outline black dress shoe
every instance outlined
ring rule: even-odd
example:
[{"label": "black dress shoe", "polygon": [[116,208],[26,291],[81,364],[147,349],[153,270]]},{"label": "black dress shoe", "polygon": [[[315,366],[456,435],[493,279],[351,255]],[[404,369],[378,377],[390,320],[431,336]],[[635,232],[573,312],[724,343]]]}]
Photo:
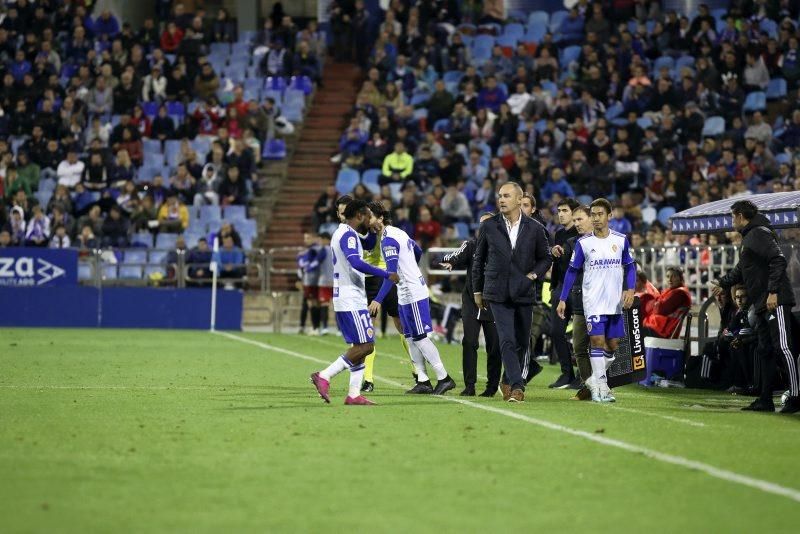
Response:
[{"label": "black dress shoe", "polygon": [[429,380],[425,382],[419,382],[411,389],[405,392],[407,394],[432,394],[434,390]]},{"label": "black dress shoe", "polygon": [[483,391],[483,392],[479,394],[480,397],[484,397],[489,398],[494,397],[494,396],[497,392],[497,387],[492,388],[488,387]]},{"label": "black dress shoe", "polygon": [[473,386],[466,386],[462,392],[461,391],[460,396],[474,396],[476,395],[475,390]]},{"label": "black dress shoe", "polygon": [[542,372],[543,368],[537,361],[532,359],[530,362],[530,364],[532,367],[529,372],[529,376],[526,381],[526,384],[532,381],[536,376]]},{"label": "black dress shoe", "polygon": [[790,414],[800,412],[800,397],[788,397],[779,413],[786,414]]},{"label": "black dress shoe", "polygon": [[771,412],[775,412],[775,407],[773,402],[767,402],[757,399],[747,406],[741,409],[743,411]]},{"label": "black dress shoe", "polygon": [[568,388],[574,379],[565,374],[561,374],[555,382],[551,383],[548,387],[551,389],[564,389]]},{"label": "black dress shoe", "polygon": [[368,381],[364,381],[361,388],[361,392],[372,392],[374,389],[374,385],[373,383]]},{"label": "black dress shoe", "polygon": [[582,382],[580,378],[578,377],[577,377],[568,385],[567,389],[574,390],[580,390],[582,386]]},{"label": "black dress shoe", "polygon": [[446,393],[446,392],[455,388],[456,384],[452,378],[448,376],[438,382],[433,392],[434,395],[442,395]]}]

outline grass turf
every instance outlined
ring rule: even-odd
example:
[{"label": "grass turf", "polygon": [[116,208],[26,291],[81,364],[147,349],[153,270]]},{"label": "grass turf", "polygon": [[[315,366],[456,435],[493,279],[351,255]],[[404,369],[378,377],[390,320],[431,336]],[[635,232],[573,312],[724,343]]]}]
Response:
[{"label": "grass turf", "polygon": [[[259,334],[236,335],[293,352],[295,356],[204,332],[167,331],[0,329],[0,513],[4,532],[183,531],[340,531],[358,529],[386,532],[463,531],[608,528],[618,531],[794,531],[800,516],[800,503],[786,498],[509,417],[437,398],[404,396],[400,388],[379,382],[372,397],[380,407],[342,407],[347,374],[333,381],[334,404],[322,405],[306,377],[322,365],[296,355],[330,361],[342,351],[341,339]],[[545,389],[557,370],[548,366],[520,406],[507,406],[497,398],[472,401],[697,461],[794,489],[800,489],[797,443],[800,438],[800,417],[739,412],[746,399],[701,391],[619,388],[616,406],[572,402],[569,392]],[[411,373],[398,339],[379,340],[376,375],[407,384]],[[460,346],[439,346],[447,366],[460,384]]]}]

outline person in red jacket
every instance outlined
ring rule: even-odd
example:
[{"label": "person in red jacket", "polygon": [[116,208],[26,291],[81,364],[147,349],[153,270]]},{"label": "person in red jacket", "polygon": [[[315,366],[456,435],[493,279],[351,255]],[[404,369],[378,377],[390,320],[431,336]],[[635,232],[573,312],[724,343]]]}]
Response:
[{"label": "person in red jacket", "polygon": [[173,22],[169,22],[160,39],[160,48],[166,53],[175,53],[177,50],[184,36],[184,31]]},{"label": "person in red jacket", "polygon": [[651,313],[644,321],[644,331],[646,336],[665,338],[671,338],[685,315],[689,310],[692,303],[691,294],[685,286],[683,270],[678,267],[670,267],[667,271],[668,285],[655,300]]},{"label": "person in red jacket", "polygon": [[638,296],[640,300],[640,308],[643,319],[645,319],[652,314],[654,305],[657,299],[661,294],[659,290],[649,281],[646,274],[642,271],[637,271],[637,278],[635,290],[635,296]]}]

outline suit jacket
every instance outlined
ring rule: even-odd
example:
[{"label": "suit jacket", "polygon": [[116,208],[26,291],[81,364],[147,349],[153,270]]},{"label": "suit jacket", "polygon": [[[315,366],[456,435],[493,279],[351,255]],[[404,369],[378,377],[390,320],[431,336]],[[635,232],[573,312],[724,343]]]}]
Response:
[{"label": "suit jacket", "polygon": [[545,227],[537,221],[523,215],[519,227],[516,247],[512,250],[511,243],[502,214],[499,213],[481,224],[477,241],[472,268],[472,280],[474,292],[481,292],[484,300],[496,302],[505,302],[509,301],[520,304],[532,304],[535,300],[535,282],[526,276],[531,273],[537,274],[537,280],[543,280],[552,263],[549,240]]}]

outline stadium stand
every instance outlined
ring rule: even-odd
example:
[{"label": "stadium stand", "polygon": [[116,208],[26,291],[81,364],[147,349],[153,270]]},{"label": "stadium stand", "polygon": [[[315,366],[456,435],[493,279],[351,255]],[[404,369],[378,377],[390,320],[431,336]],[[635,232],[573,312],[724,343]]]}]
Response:
[{"label": "stadium stand", "polygon": [[[800,188],[800,59],[798,23],[800,4],[782,1],[767,9],[759,3],[713,2],[690,14],[676,12],[670,2],[615,3],[577,2],[570,10],[510,11],[503,22],[467,4],[443,13],[434,21],[426,10],[416,6],[395,15],[401,26],[375,23],[377,41],[369,50],[354,53],[363,61],[364,76],[336,155],[336,191],[391,202],[396,223],[414,234],[420,211],[426,208],[443,230],[432,245],[446,245],[468,234],[461,222],[442,208],[465,196],[472,211],[470,230],[481,212],[493,209],[494,187],[508,180],[518,181],[539,200],[539,215],[552,231],[556,228],[555,207],[561,194],[542,195],[552,190],[553,169],[562,169],[565,181],[579,198],[608,197],[621,207],[641,247],[684,243],[665,229],[669,216],[677,210],[727,197]],[[403,141],[413,161],[413,173],[387,176],[383,164],[398,141]],[[314,216],[313,224],[323,229],[333,221],[332,215]],[[704,238],[688,237],[687,244]]]},{"label": "stadium stand", "polygon": [[[248,208],[264,182],[258,178],[264,166],[288,158],[286,138],[304,118],[317,80],[324,70],[325,36],[312,24],[301,30],[291,21],[271,35],[236,34],[236,23],[215,13],[173,13],[160,20],[147,18],[140,29],[120,21],[109,11],[94,11],[80,3],[53,3],[53,9],[41,9],[46,2],[5,4],[0,29],[0,66],[3,80],[0,95],[0,227],[10,238],[2,246],[78,247],[88,256],[103,248],[113,253],[103,255],[102,275],[113,280],[146,281],[167,276],[168,256],[181,241],[194,247],[199,240],[232,234],[236,246],[248,252],[256,245],[257,225]],[[284,72],[262,77],[261,66],[267,52],[280,41],[286,43]],[[81,263],[81,279],[93,279],[92,266]],[[43,209],[44,217],[34,216],[37,204]]]}]

